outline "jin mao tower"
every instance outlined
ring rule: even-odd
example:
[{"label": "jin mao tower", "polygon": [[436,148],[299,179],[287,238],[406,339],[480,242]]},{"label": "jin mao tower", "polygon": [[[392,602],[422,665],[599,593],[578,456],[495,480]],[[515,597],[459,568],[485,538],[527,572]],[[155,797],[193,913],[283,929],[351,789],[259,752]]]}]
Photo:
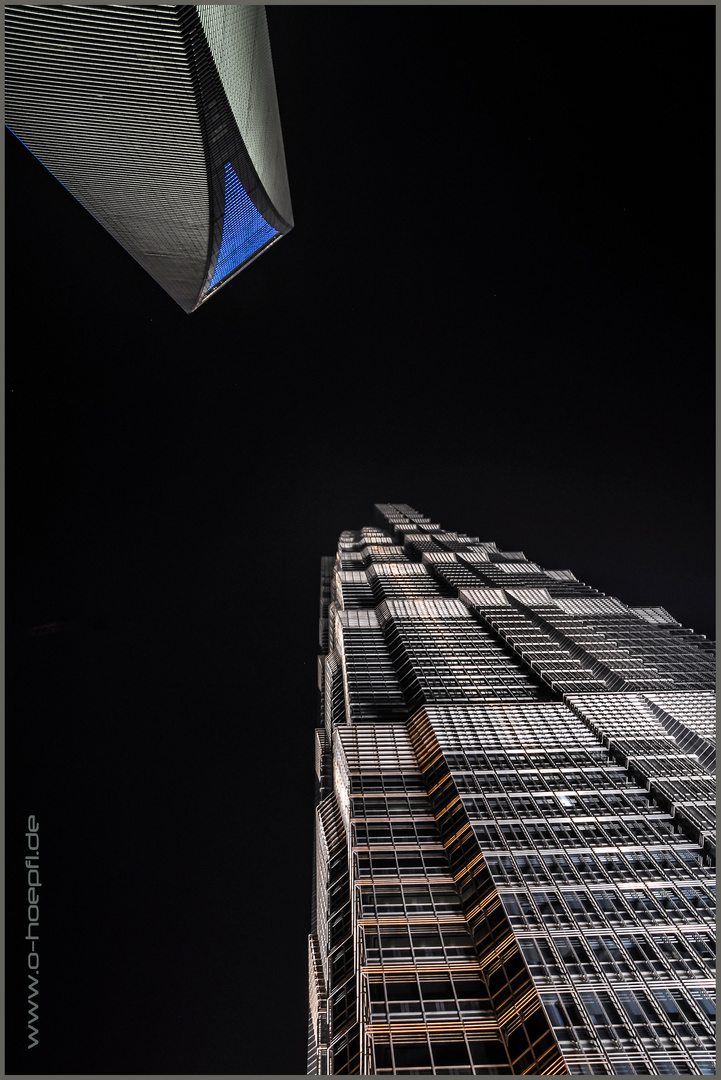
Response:
[{"label": "jin mao tower", "polygon": [[309,953],[309,1074],[708,1074],[714,1072],[714,650],[707,638],[681,627],[663,607],[629,607],[581,582],[568,570],[546,570],[519,551],[500,551],[492,541],[445,530],[405,504],[378,504],[375,525],[341,533],[336,556],[322,559],[319,665],[320,713],[315,739],[317,794],[313,903]]},{"label": "jin mao tower", "polygon": [[265,11],[261,5],[10,5],[5,8],[6,125],[187,313],[195,309],[293,226],[293,221]]}]

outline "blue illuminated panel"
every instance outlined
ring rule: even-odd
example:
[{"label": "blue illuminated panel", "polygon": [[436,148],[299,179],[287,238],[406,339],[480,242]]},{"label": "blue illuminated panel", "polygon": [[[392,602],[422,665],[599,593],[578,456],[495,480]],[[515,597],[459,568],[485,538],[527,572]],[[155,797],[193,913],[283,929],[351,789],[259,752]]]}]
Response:
[{"label": "blue illuminated panel", "polygon": [[250,199],[230,164],[228,162],[225,166],[225,206],[221,244],[216,266],[209,288],[213,287],[244,262],[269,240],[278,235],[277,231],[263,218]]}]

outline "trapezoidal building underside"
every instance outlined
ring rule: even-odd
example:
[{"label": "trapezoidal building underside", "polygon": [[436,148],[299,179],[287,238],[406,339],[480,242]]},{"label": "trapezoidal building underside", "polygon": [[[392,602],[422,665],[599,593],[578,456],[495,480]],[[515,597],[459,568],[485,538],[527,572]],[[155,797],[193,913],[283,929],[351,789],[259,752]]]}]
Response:
[{"label": "trapezoidal building underside", "polygon": [[265,11],[262,6],[232,5],[138,5],[58,6],[10,5],[5,8],[6,125],[187,313],[194,310],[292,227],[293,221]]},{"label": "trapezoidal building underside", "polygon": [[316,736],[317,805],[311,938],[308,1072],[315,1074],[709,1074],[715,1072],[714,1044],[714,651],[706,638],[683,628],[662,608],[632,608],[583,584],[568,570],[544,570],[520,552],[505,552],[477,538],[447,531],[404,504],[382,504],[374,527],[341,533],[336,557],[322,559],[319,679],[321,710]]}]

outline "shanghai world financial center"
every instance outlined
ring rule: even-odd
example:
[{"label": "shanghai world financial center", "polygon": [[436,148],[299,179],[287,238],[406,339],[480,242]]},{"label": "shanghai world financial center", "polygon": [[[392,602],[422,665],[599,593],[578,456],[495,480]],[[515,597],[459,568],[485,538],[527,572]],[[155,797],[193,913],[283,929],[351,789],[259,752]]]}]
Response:
[{"label": "shanghai world financial center", "polygon": [[501,551],[489,540],[448,531],[405,504],[381,504],[373,526],[341,533],[336,556],[322,559],[319,682],[321,705],[316,737],[317,802],[310,953],[309,1074],[701,1074],[714,1072],[714,653],[710,641],[679,625],[663,607],[629,607],[581,582],[568,570],[545,570],[518,551]]},{"label": "shanghai world financial center", "polygon": [[197,309],[292,228],[293,221],[268,31],[264,6],[235,4],[185,5],[49,5],[18,4],[5,6],[6,125],[187,313]]}]

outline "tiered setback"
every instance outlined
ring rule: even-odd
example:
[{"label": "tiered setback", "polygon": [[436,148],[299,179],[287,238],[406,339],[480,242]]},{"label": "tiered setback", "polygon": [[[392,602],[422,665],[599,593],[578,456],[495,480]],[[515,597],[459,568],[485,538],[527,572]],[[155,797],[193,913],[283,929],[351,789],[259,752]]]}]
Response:
[{"label": "tiered setback", "polygon": [[499,552],[494,543],[445,531],[404,504],[377,505],[378,526],[341,534],[336,560],[323,559],[321,590],[321,724],[315,740],[318,795],[315,885],[310,946],[309,1074],[642,1074],[714,1072],[714,841],[713,646],[704,638],[678,626],[663,608],[632,609],[576,580],[571,571],[546,571],[519,552]]}]

